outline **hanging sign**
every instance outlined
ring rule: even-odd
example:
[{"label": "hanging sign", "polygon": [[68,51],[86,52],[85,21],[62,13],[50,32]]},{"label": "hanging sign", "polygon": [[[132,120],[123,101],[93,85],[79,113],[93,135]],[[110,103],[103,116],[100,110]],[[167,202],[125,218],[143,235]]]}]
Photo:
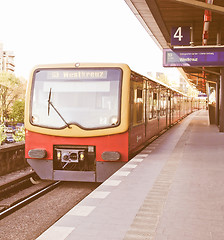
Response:
[{"label": "hanging sign", "polygon": [[224,47],[211,48],[207,47],[205,48],[191,48],[169,49],[163,49],[163,66],[166,67],[185,67],[189,66],[212,67],[224,66]]},{"label": "hanging sign", "polygon": [[176,46],[174,45],[179,45],[183,46],[186,45],[190,45],[190,27],[188,26],[181,26],[177,27],[172,27],[171,32],[171,45]]}]

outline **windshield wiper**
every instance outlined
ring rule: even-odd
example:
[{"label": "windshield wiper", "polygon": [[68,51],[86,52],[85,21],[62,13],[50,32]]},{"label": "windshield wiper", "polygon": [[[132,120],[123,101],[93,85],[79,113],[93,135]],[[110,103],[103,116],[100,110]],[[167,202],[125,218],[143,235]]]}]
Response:
[{"label": "windshield wiper", "polygon": [[56,108],[51,101],[51,89],[50,87],[48,102],[48,117],[50,113],[50,106],[52,106],[52,107],[55,111],[57,113],[67,126],[68,128],[72,128],[71,127],[62,116]]}]

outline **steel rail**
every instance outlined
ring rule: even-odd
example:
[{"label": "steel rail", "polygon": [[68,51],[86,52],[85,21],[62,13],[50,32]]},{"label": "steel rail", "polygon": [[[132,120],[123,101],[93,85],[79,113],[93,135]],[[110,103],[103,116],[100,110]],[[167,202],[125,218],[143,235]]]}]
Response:
[{"label": "steel rail", "polygon": [[13,204],[8,208],[0,212],[0,220],[4,218],[17,210],[26,205],[42,196],[48,192],[52,190],[62,182],[58,181],[51,184],[46,187],[45,187],[37,192],[34,192],[36,193],[30,195],[19,202]]},{"label": "steel rail", "polygon": [[31,177],[33,177],[37,174],[33,171],[23,176],[11,181],[12,182],[3,183],[5,184],[0,185],[0,191],[1,191],[7,188],[12,186],[13,185],[18,184],[23,181],[29,179]]}]

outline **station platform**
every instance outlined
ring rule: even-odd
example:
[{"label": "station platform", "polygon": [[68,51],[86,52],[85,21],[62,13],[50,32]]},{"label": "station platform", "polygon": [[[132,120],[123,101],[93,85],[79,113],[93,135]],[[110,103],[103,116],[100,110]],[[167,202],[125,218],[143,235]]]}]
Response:
[{"label": "station platform", "polygon": [[201,110],[190,115],[161,136],[125,165],[71,210],[38,238],[38,240],[116,240],[213,240],[224,240],[224,134],[219,132],[217,126],[209,125],[208,114],[207,110]]}]

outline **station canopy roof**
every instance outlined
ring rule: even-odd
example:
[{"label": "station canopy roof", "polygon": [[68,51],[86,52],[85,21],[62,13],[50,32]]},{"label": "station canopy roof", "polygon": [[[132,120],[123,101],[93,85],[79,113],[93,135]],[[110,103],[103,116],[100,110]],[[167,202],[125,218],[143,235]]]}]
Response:
[{"label": "station canopy roof", "polygon": [[[207,48],[222,48],[224,44],[224,0],[125,0],[128,5],[134,14],[149,34],[161,49],[169,48],[173,49],[182,48],[193,48],[195,49],[200,47]],[[180,70],[186,77],[191,84],[196,86],[198,90],[205,93],[206,89],[205,82],[215,83],[220,77],[220,66],[206,66],[208,67],[200,66],[181,66]],[[191,34],[190,35],[190,44],[187,46],[175,46],[171,45],[171,29],[179,26],[183,27],[185,26],[190,27]]]}]

